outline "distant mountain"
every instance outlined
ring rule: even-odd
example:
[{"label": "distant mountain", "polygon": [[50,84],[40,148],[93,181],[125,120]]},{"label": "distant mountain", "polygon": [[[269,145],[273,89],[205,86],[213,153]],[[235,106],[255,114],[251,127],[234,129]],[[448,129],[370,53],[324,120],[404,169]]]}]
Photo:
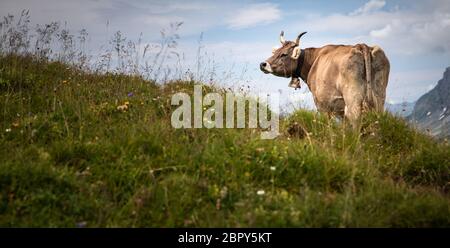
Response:
[{"label": "distant mountain", "polygon": [[386,103],[385,105],[385,109],[389,112],[395,115],[402,116],[400,117],[405,117],[409,116],[412,112],[415,104],[415,102],[402,102],[404,103],[394,104]]},{"label": "distant mountain", "polygon": [[450,66],[445,71],[443,77],[434,88],[419,98],[414,106],[412,113],[406,118],[411,122],[421,129],[439,138],[443,138],[450,137]]}]

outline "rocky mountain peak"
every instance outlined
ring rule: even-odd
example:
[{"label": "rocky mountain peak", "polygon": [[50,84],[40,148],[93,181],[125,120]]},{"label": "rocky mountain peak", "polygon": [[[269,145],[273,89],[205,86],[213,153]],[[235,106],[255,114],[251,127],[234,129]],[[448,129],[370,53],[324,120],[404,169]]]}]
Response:
[{"label": "rocky mountain peak", "polygon": [[439,80],[436,86],[431,90],[418,99],[411,114],[407,118],[414,123],[418,125],[418,127],[423,129],[433,135],[441,137],[446,137],[450,136],[450,67],[447,67],[443,75],[443,78]]}]

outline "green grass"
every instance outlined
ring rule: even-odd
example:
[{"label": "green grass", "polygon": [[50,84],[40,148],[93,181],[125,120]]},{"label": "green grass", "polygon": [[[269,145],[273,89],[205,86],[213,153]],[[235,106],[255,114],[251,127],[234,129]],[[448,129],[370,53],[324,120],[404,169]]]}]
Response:
[{"label": "green grass", "polygon": [[[387,114],[368,114],[363,120],[361,133],[354,132],[317,113],[299,110],[281,121],[281,135],[273,140],[260,140],[260,130],[248,129],[173,129],[170,124],[170,116],[175,107],[170,105],[171,94],[181,91],[192,93],[194,82],[173,82],[161,86],[138,77],[83,72],[60,63],[39,62],[27,57],[8,56],[0,58],[0,226],[7,227],[39,226],[46,227],[104,226],[109,227],[267,227],[450,227],[449,181],[450,151],[448,144],[440,143],[412,129],[402,120]],[[300,125],[307,134],[297,135],[287,131],[294,125]],[[126,112],[116,109],[129,101]],[[225,91],[205,86],[204,91]],[[256,193],[263,190],[263,196]]]}]

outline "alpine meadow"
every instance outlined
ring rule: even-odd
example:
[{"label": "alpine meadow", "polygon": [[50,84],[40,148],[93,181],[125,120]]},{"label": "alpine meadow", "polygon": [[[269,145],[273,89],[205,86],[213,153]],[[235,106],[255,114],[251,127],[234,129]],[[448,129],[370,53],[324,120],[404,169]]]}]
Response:
[{"label": "alpine meadow", "polygon": [[[450,227],[450,148],[447,139],[438,139],[418,130],[402,118],[387,112],[371,112],[362,116],[360,130],[354,129],[343,121],[312,110],[298,109],[289,113],[280,113],[278,136],[273,139],[261,139],[262,127],[245,128],[174,128],[171,124],[171,115],[179,106],[171,104],[173,94],[184,93],[192,99],[195,87],[200,88],[202,94],[217,93],[225,99],[228,92],[252,98],[245,87],[224,87],[221,81],[232,81],[240,77],[209,65],[207,56],[199,48],[195,70],[183,67],[183,57],[176,51],[184,23],[174,23],[162,31],[159,43],[149,45],[126,37],[119,31],[112,34],[96,55],[91,54],[86,47],[90,36],[87,29],[72,33],[60,22],[34,26],[30,24],[30,13],[24,11],[18,15],[7,15],[0,23],[0,227]],[[199,111],[207,112],[206,106]]]}]

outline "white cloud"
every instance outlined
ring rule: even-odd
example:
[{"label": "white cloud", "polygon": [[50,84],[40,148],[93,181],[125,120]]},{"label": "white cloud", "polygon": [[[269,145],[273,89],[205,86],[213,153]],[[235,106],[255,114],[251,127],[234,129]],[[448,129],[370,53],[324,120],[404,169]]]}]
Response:
[{"label": "white cloud", "polygon": [[382,47],[391,61],[391,73],[386,96],[392,101],[398,102],[415,100],[429,90],[430,84],[434,86],[442,74],[443,68],[447,67],[450,56],[450,6],[447,0],[431,0],[426,2],[408,1],[407,5],[388,7],[384,1],[368,1],[362,6],[347,13],[335,13],[325,14],[318,12],[309,14],[303,18],[305,19],[291,25],[297,28],[308,32],[308,36],[304,38],[304,47],[312,46],[316,47],[328,44],[345,44],[366,43],[370,45],[378,45]]},{"label": "white cloud", "polygon": [[215,8],[214,7],[211,3],[197,2],[196,2],[182,2],[178,3],[175,3],[171,5],[170,4],[170,9],[174,10],[191,11],[197,11],[201,10],[201,11],[205,10],[208,11]]},{"label": "white cloud", "polygon": [[205,47],[209,52],[214,54],[219,57],[224,57],[231,58],[235,62],[255,62],[263,61],[272,55],[271,52],[271,47],[269,43],[255,42],[236,42],[224,41],[222,42],[205,44]]},{"label": "white cloud", "polygon": [[[133,38],[137,38],[138,33],[143,32],[146,39],[158,39],[160,30],[169,26],[170,23],[177,21],[186,21],[178,33],[182,36],[197,35],[213,27],[223,24],[223,18],[236,8],[236,3],[219,3],[200,1],[194,1],[187,3],[181,0],[165,1],[138,1],[116,0],[81,0],[77,1],[43,0],[39,1],[29,0],[0,0],[0,17],[10,13],[17,16],[22,9],[29,9],[31,17],[32,27],[36,24],[44,24],[53,21],[57,21],[63,23],[67,21],[68,26],[73,32],[82,28],[87,28],[91,38],[96,39],[95,42],[102,42],[114,32],[120,30],[128,37]],[[110,23],[107,28],[106,22]]]},{"label": "white cloud", "polygon": [[261,3],[259,4],[255,4],[248,6],[243,6],[241,10],[238,10],[236,14],[230,16],[227,21],[228,27],[232,29],[239,29],[246,28],[258,25],[267,24],[271,23],[281,18],[281,12],[275,4],[269,3]]},{"label": "white cloud", "polygon": [[373,29],[382,27],[387,24],[386,21],[392,19],[390,14],[386,12],[379,12],[366,15],[348,15],[337,13],[325,16],[314,16],[298,24],[304,27],[308,30],[318,32],[337,32],[341,34],[351,34],[364,33],[369,31]]},{"label": "white cloud", "polygon": [[375,38],[384,38],[391,34],[392,28],[390,24],[389,24],[384,27],[384,28],[377,30],[372,30],[369,35]]},{"label": "white cloud", "polygon": [[383,7],[385,6],[386,2],[383,0],[371,0],[368,2],[363,6],[357,9],[349,15],[352,15],[365,14],[379,10]]},{"label": "white cloud", "polygon": [[336,13],[324,16],[313,16],[298,24],[311,33],[319,33],[330,35],[333,39],[333,43],[340,38],[345,37],[346,41],[354,41],[380,45],[391,54],[410,55],[417,55],[431,53],[441,54],[446,53],[450,54],[450,11],[448,7],[448,2],[440,1],[430,1],[430,6],[424,7],[419,4],[409,6],[409,8],[395,8],[388,10],[384,10],[385,1],[369,1],[363,6],[348,14]]}]

